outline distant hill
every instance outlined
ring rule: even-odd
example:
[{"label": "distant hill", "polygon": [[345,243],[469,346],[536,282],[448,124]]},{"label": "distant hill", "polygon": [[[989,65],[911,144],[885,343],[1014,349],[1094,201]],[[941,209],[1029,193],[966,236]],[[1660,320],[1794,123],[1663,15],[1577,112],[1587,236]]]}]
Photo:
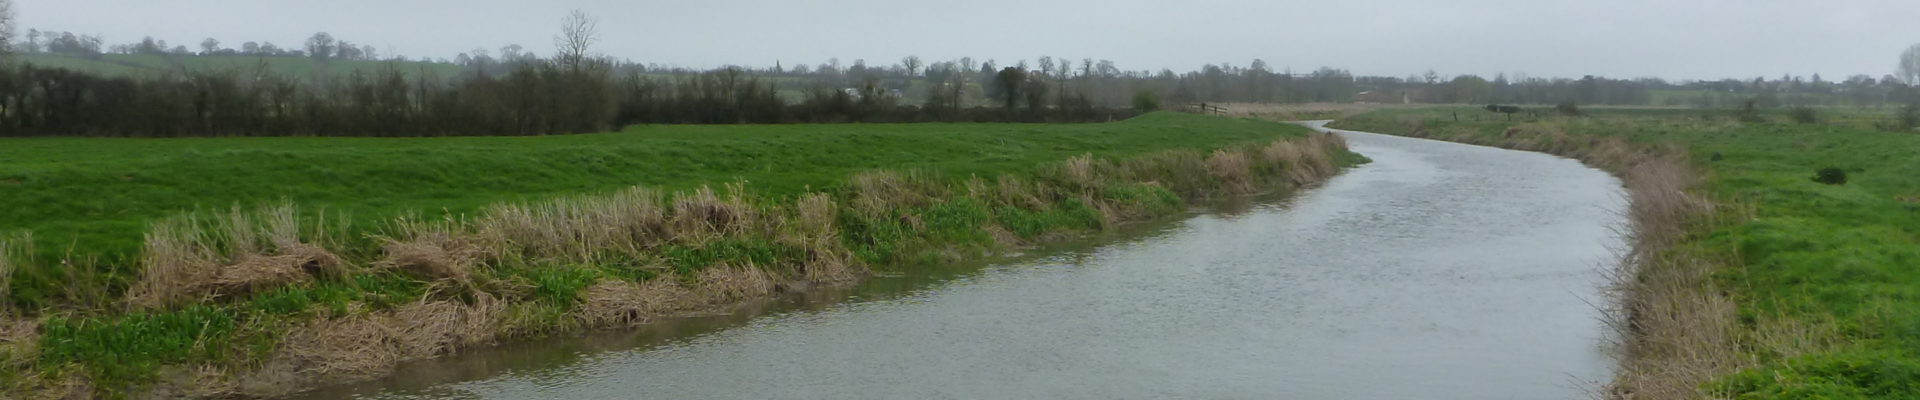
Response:
[{"label": "distant hill", "polygon": [[83,58],[67,54],[33,53],[17,55],[17,61],[43,67],[56,67],[109,76],[125,76],[154,75],[171,72],[190,71],[225,70],[250,71],[263,65],[275,73],[286,76],[310,76],[317,73],[338,76],[343,76],[359,70],[371,71],[395,66],[410,75],[428,71],[444,77],[458,75],[464,68],[456,65],[426,62],[366,61],[332,59],[323,62],[301,57],[271,57],[236,55],[206,55],[105,54],[96,59]]}]

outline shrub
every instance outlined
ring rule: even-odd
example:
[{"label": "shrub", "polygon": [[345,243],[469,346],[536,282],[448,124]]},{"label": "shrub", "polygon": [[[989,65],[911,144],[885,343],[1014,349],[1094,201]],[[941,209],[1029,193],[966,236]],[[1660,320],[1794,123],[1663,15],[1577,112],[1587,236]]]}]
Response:
[{"label": "shrub", "polygon": [[1818,122],[1817,112],[1812,107],[1801,106],[1790,109],[1790,117],[1794,122],[1802,124],[1813,124]]},{"label": "shrub", "polygon": [[1569,101],[1564,101],[1555,106],[1555,111],[1561,115],[1570,116],[1581,116],[1583,113],[1574,101],[1568,100]]},{"label": "shrub", "polygon": [[1148,112],[1160,109],[1160,101],[1158,95],[1154,91],[1148,90],[1141,91],[1137,91],[1133,98],[1133,107],[1135,111],[1142,112]]},{"label": "shrub", "polygon": [[1818,170],[1812,180],[1819,183],[1830,185],[1844,185],[1847,181],[1847,174],[1843,169],[1829,167]]},{"label": "shrub", "polygon": [[1763,120],[1758,113],[1758,100],[1754,99],[1744,100],[1741,106],[1736,112],[1736,118],[1743,122],[1762,122]]},{"label": "shrub", "polygon": [[1882,126],[1884,130],[1895,132],[1912,132],[1916,127],[1920,127],[1920,103],[1915,103],[1904,106],[1898,113],[1893,121]]}]

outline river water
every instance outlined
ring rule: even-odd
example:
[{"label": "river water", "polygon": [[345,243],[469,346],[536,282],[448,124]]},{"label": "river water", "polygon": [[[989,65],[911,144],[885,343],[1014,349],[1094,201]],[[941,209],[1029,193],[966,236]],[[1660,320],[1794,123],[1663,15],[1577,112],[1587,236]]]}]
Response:
[{"label": "river water", "polygon": [[391,378],[305,393],[300,398],[481,399],[1027,399],[1581,399],[1612,370],[1599,313],[1602,269],[1609,268],[1623,196],[1615,178],[1572,161],[1540,154],[1343,131],[1357,152],[1375,161],[1293,196],[1213,209],[1187,218],[1137,226],[1107,238],[991,265],[938,267],[873,278],[856,288],[756,303],[731,314],[674,320],[635,330],[516,344],[406,365]]}]

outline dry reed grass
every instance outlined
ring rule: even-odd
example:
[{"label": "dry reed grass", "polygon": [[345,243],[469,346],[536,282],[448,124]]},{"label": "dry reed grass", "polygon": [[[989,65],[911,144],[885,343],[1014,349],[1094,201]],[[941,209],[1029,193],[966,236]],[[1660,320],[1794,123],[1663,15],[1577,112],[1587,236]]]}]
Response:
[{"label": "dry reed grass", "polygon": [[750,265],[737,266],[722,264],[708,267],[696,272],[694,294],[705,303],[712,304],[745,300],[764,296],[773,293],[775,288],[775,281],[767,271]]},{"label": "dry reed grass", "polygon": [[383,238],[383,249],[386,259],[375,263],[376,266],[400,269],[425,278],[461,282],[470,282],[475,270],[490,251],[488,244],[482,237],[463,233],[463,225],[451,219],[439,222],[427,222],[411,217],[401,217],[394,222],[394,232],[399,236]]},{"label": "dry reed grass", "polygon": [[436,301],[424,300],[403,305],[384,312],[315,319],[292,329],[281,341],[283,355],[292,359],[298,366],[300,373],[311,376],[352,377],[370,377],[388,373],[401,361],[434,357],[450,353],[458,348],[488,343],[497,337],[506,302],[478,291],[470,304],[447,300]]},{"label": "dry reed grass", "polygon": [[274,287],[306,281],[314,274],[346,275],[344,264],[338,256],[320,246],[303,242],[302,236],[318,239],[326,236],[322,224],[314,224],[312,231],[303,231],[296,208],[289,202],[262,207],[249,214],[236,205],[227,212],[213,215],[208,223],[193,213],[159,220],[153,223],[145,238],[140,277],[129,290],[128,305],[140,308],[159,308],[212,296],[238,296]]},{"label": "dry reed grass", "polygon": [[1018,207],[1034,210],[1042,210],[1051,208],[1051,204],[1044,199],[1048,196],[1042,187],[1019,176],[1010,174],[999,176],[996,180],[996,201],[988,204],[998,204]]},{"label": "dry reed grass", "polygon": [[1319,173],[1306,163],[1306,151],[1299,145],[1290,141],[1275,141],[1261,149],[1262,158],[1279,169],[1287,181],[1295,185],[1302,185],[1315,180]]},{"label": "dry reed grass", "polygon": [[1188,198],[1202,197],[1215,188],[1214,181],[1206,161],[1206,154],[1194,151],[1166,151],[1125,160],[1121,165],[1124,175],[1136,181],[1156,182],[1166,188]]},{"label": "dry reed grass", "polygon": [[[642,187],[633,187],[610,195],[563,197],[544,202],[523,204],[501,204],[490,207],[474,224],[479,236],[493,239],[496,254],[511,250],[530,256],[590,264],[599,261],[599,255],[610,252],[633,258],[639,256],[648,248],[670,239],[666,210],[661,193]],[[707,197],[711,197],[711,190],[706,190]]]},{"label": "dry reed grass", "polygon": [[200,289],[219,275],[218,254],[194,215],[189,215],[162,219],[153,223],[145,238],[140,277],[129,290],[128,300],[131,305],[144,308],[160,308],[201,296]]},{"label": "dry reed grass", "polygon": [[1616,398],[1682,399],[1699,397],[1701,384],[1733,371],[1750,361],[1743,358],[1737,338],[1736,305],[1717,290],[1712,273],[1718,268],[1713,257],[1674,247],[1713,212],[1711,203],[1686,192],[1700,179],[1680,153],[1651,155],[1609,149],[1605,154],[1628,158],[1622,178],[1628,193],[1627,232],[1631,247],[1624,255],[1620,269],[1612,278],[1611,290],[1617,308],[1609,320],[1619,332],[1626,358],[1608,392]]},{"label": "dry reed grass", "polygon": [[1241,194],[1250,193],[1255,190],[1250,165],[1245,154],[1236,151],[1214,150],[1206,160],[1207,168],[1210,174],[1220,181],[1226,191],[1232,194]]},{"label": "dry reed grass", "polygon": [[10,316],[0,316],[0,368],[18,371],[32,366],[38,356],[41,321],[39,319],[21,318]]},{"label": "dry reed grass", "polygon": [[839,208],[830,195],[823,193],[809,193],[798,198],[795,203],[792,220],[780,219],[780,225],[792,225],[791,229],[780,230],[791,234],[783,234],[778,240],[784,243],[806,249],[806,260],[800,260],[802,278],[815,283],[840,283],[858,278],[863,272],[852,255],[841,242],[836,224]]},{"label": "dry reed grass", "polygon": [[1103,159],[1097,159],[1089,153],[1073,157],[1061,163],[1045,168],[1041,171],[1043,177],[1050,178],[1068,191],[1084,193],[1098,193],[1106,184],[1109,179],[1118,178],[1110,176],[1108,172],[1113,170],[1113,164]]},{"label": "dry reed grass", "polygon": [[835,228],[835,221],[838,217],[838,207],[830,195],[823,193],[808,193],[796,199],[795,208],[797,215],[797,229],[804,237],[824,242],[829,242],[837,239],[838,232]]},{"label": "dry reed grass", "polygon": [[689,308],[688,300],[691,296],[691,292],[677,283],[678,279],[670,276],[637,283],[617,280],[600,282],[588,288],[582,295],[582,303],[574,314],[584,326],[613,326],[645,323],[662,313]]},{"label": "dry reed grass", "polygon": [[934,178],[919,172],[901,173],[883,170],[876,170],[855,174],[849,181],[849,204],[853,210],[868,218],[881,218],[893,209],[925,207],[946,196],[946,185]]},{"label": "dry reed grass", "polygon": [[745,196],[743,186],[737,183],[727,185],[729,193],[726,199],[721,199],[708,187],[704,186],[690,193],[675,193],[672,214],[668,222],[674,239],[681,243],[693,244],[706,243],[719,238],[741,236],[756,228],[757,212]]}]

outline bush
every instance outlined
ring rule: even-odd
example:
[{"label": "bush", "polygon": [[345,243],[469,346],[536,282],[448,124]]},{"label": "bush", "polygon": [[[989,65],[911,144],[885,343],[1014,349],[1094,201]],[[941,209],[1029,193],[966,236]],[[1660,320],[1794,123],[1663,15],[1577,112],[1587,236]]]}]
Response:
[{"label": "bush", "polygon": [[1819,183],[1830,185],[1844,185],[1847,181],[1847,174],[1843,169],[1829,167],[1818,170],[1812,180]]},{"label": "bush", "polygon": [[1739,121],[1746,122],[1761,122],[1764,120],[1759,116],[1758,109],[1758,100],[1752,99],[1744,101],[1741,106],[1736,112],[1736,117]]},{"label": "bush", "polygon": [[1804,106],[1794,107],[1790,112],[1790,116],[1793,121],[1802,124],[1813,124],[1818,122],[1817,112],[1813,108]]},{"label": "bush", "polygon": [[1569,101],[1564,101],[1555,106],[1555,111],[1561,115],[1570,116],[1581,116],[1583,113],[1574,101],[1568,100]]},{"label": "bush", "polygon": [[1153,91],[1149,90],[1136,91],[1133,100],[1133,108],[1139,112],[1149,112],[1158,110],[1160,107],[1160,101],[1157,94]]},{"label": "bush", "polygon": [[1916,127],[1920,127],[1920,103],[1905,105],[1896,115],[1895,119],[1889,123],[1882,125],[1882,129],[1893,132],[1912,132]]}]

